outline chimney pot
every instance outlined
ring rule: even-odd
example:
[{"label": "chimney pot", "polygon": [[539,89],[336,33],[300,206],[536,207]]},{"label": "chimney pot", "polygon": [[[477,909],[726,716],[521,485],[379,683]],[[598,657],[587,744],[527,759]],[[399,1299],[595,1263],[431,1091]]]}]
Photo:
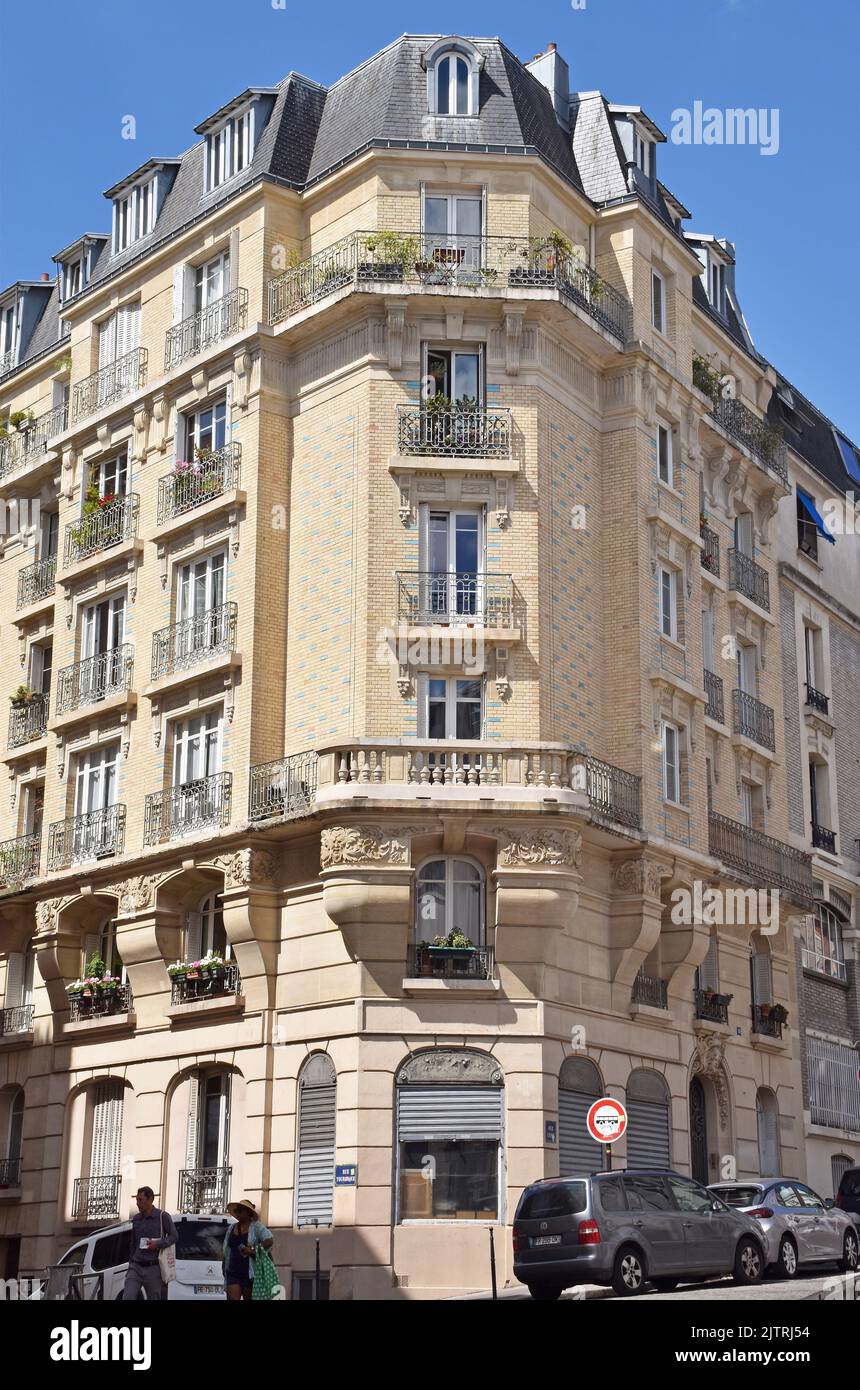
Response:
[{"label": "chimney pot", "polygon": [[553,42],[549,42],[547,47],[547,51],[556,51],[557,47],[557,44]]},{"label": "chimney pot", "polygon": [[41,282],[50,282],[50,276],[48,272],[43,272],[41,275]]}]

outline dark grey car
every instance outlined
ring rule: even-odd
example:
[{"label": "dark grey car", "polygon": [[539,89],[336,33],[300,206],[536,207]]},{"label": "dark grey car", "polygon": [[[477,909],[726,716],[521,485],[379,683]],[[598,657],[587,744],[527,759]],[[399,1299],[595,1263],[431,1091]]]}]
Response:
[{"label": "dark grey car", "polygon": [[696,1181],[668,1170],[626,1170],[622,1172],[544,1180],[526,1187],[520,1199],[513,1224],[514,1274],[538,1300],[558,1299],[563,1289],[585,1283],[610,1285],[621,1296],[638,1295],[648,1281],[661,1290],[673,1289],[679,1281],[732,1274],[737,1283],[749,1284],[761,1281],[766,1260],[761,1232],[755,1221],[732,1209]]}]

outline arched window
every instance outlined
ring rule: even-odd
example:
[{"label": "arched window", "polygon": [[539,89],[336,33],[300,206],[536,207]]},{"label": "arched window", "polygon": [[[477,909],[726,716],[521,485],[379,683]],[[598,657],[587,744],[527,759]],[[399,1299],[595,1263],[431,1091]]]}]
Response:
[{"label": "arched window", "polygon": [[750,962],[751,988],[752,1003],[755,1010],[773,1004],[773,989],[771,956],[766,944],[761,937],[754,935],[752,939]]},{"label": "arched window", "polygon": [[318,1053],[310,1057],[301,1070],[298,1085],[298,1105],[296,1173],[296,1226],[332,1226],[333,1222],[336,1128],[336,1072],[333,1062],[326,1054]]},{"label": "arched window", "polygon": [[186,1168],[180,1172],[180,1207],[181,1211],[224,1211],[229,1193],[229,1159],[231,1092],[230,1073],[222,1069],[198,1072],[190,1078],[188,1097],[189,1104],[186,1133]]},{"label": "arched window", "polygon": [[105,1221],[118,1217],[121,1180],[121,1164],[124,1087],[120,1080],[99,1081],[90,1087],[87,1096],[87,1131],[81,1177],[75,1181],[73,1219],[77,1221]]},{"label": "arched window", "polygon": [[[845,1173],[856,1166],[854,1160],[848,1155],[840,1153],[831,1156],[831,1167],[833,1194],[835,1198],[839,1190],[842,1178]],[[860,1176],[856,1176],[853,1181],[852,1188],[860,1195]]]},{"label": "arched window", "polygon": [[440,937],[448,937],[452,932],[461,934],[476,946],[484,945],[484,904],[485,888],[483,872],[478,866],[465,859],[445,858],[428,862],[419,871],[416,888],[415,943],[431,942]]},{"label": "arched window", "polygon": [[431,113],[442,116],[468,116],[478,114],[478,100],[479,72],[484,60],[476,48],[465,39],[437,41],[425,54],[423,60],[428,75],[428,105]]},{"label": "arched window", "polygon": [[846,972],[842,934],[842,919],[830,906],[822,902],[817,902],[814,914],[805,917],[802,957],[803,968],[817,971],[837,979],[846,980]]},{"label": "arched window", "polygon": [[0,1097],[0,1121],[0,1144],[4,1145],[0,1151],[0,1189],[20,1187],[20,1177],[25,1096],[22,1088],[17,1089]]},{"label": "arched window", "polygon": [[662,1075],[652,1069],[639,1069],[629,1075],[626,1092],[626,1105],[628,1116],[627,1141],[627,1168],[666,1168],[671,1166],[670,1117],[670,1098],[668,1088]]},{"label": "arched window", "polygon": [[579,1057],[569,1057],[563,1062],[559,1076],[559,1172],[561,1177],[586,1174],[603,1169],[605,1161],[604,1148],[590,1137],[586,1125],[587,1114],[593,1102],[604,1094],[603,1084],[597,1067],[590,1059]]},{"label": "arched window", "polygon": [[778,1176],[780,1172],[779,1115],[777,1098],[771,1090],[761,1087],[757,1092],[756,1102],[759,1168],[759,1176],[765,1178]]},{"label": "arched window", "polygon": [[232,949],[227,939],[223,917],[223,901],[220,893],[212,892],[205,897],[198,910],[189,913],[186,932],[185,959],[191,961],[201,959],[211,952],[219,955],[226,960],[232,959]]}]

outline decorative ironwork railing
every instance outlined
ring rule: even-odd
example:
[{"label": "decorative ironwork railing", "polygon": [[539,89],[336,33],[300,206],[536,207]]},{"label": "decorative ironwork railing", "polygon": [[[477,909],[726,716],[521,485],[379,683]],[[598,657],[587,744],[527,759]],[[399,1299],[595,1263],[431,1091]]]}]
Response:
[{"label": "decorative ironwork railing", "polygon": [[703,523],[700,527],[700,534],[703,544],[700,558],[702,567],[715,576],[720,577],[720,542],[719,535]]},{"label": "decorative ironwork railing", "polygon": [[249,820],[286,819],[306,812],[314,802],[317,786],[317,754],[311,750],[251,767],[249,798]]},{"label": "decorative ironwork railing", "polygon": [[504,459],[511,457],[511,413],[509,409],[465,410],[454,406],[443,409],[397,405],[398,453],[403,456],[426,455],[490,457]]},{"label": "decorative ironwork railing", "polygon": [[72,1219],[76,1222],[88,1222],[104,1221],[118,1216],[118,1211],[121,1175],[110,1175],[75,1179],[74,1185]]},{"label": "decorative ironwork railing", "polygon": [[0,377],[11,371],[16,366],[16,359],[18,348],[14,345],[0,356]]},{"label": "decorative ironwork railing", "polygon": [[79,522],[67,525],[65,534],[64,565],[68,567],[93,554],[121,543],[137,534],[139,511],[139,498],[137,494],[130,494],[82,517]]},{"label": "decorative ironwork railing", "polygon": [[694,1003],[695,1015],[697,1019],[719,1023],[725,1025],[728,1021],[728,997],[717,993],[696,989],[694,993]]},{"label": "decorative ironwork railing", "polygon": [[237,288],[167,329],[165,344],[165,372],[182,362],[203,352],[216,343],[232,336],[244,328],[247,320],[248,298],[248,289]]},{"label": "decorative ironwork railing", "polygon": [[156,524],[160,525],[200,506],[223,494],[239,487],[240,473],[241,444],[230,443],[215,451],[204,452],[203,456],[190,461],[183,467],[177,464],[172,472],[159,480]]},{"label": "decorative ironwork railing", "polygon": [[752,1004],[751,1009],[753,1031],[761,1035],[782,1039],[783,1025],[781,1018],[772,1016],[772,1005]]},{"label": "decorative ironwork railing", "polygon": [[813,821],[812,828],[812,843],[814,848],[818,849],[831,854],[836,854],[836,834],[831,830]]},{"label": "decorative ironwork railing", "polygon": [[412,978],[429,978],[490,980],[494,978],[494,957],[492,949],[487,947],[462,948],[436,947],[429,943],[424,942],[410,945],[408,969]]},{"label": "decorative ironwork railing", "polygon": [[829,715],[829,697],[806,683],[806,705],[827,716]]},{"label": "decorative ironwork railing", "polygon": [[8,1157],[0,1159],[0,1189],[14,1189],[20,1187],[21,1163],[21,1157]]},{"label": "decorative ironwork railing", "polygon": [[151,680],[155,680],[235,650],[237,633],[237,604],[231,602],[171,625],[154,633],[152,643]]},{"label": "decorative ironwork railing", "polygon": [[37,561],[19,571],[18,578],[16,608],[19,610],[55,593],[56,555]]},{"label": "decorative ironwork railing", "polygon": [[49,696],[36,693],[27,701],[19,705],[13,705],[10,711],[8,738],[8,748],[13,749],[27,744],[46,735],[49,712]]},{"label": "decorative ironwork railing", "polygon": [[114,856],[123,850],[126,815],[125,804],[114,804],[104,808],[53,823],[49,830],[48,863],[49,871],[63,869],[75,863]]},{"label": "decorative ironwork railing", "polygon": [[220,968],[211,967],[206,971],[199,970],[172,977],[171,984],[171,1005],[178,1005],[216,996],[241,993],[241,977],[237,962],[226,960]]},{"label": "decorative ironwork railing", "polygon": [[37,834],[30,834],[0,843],[0,887],[12,887],[38,875],[41,844],[41,837]]},{"label": "decorative ironwork railing", "polygon": [[628,299],[554,237],[495,237],[383,231],[354,233],[320,251],[267,284],[267,321],[273,325],[347,287],[400,284],[439,288],[555,291],[570,306],[581,310],[622,344],[632,336],[632,310]]},{"label": "decorative ironwork railing", "polygon": [[770,612],[769,589],[769,577],[767,571],[747,555],[735,548],[730,548],[728,553],[729,557],[729,588],[741,593],[766,611]]},{"label": "decorative ironwork railing", "polygon": [[48,451],[48,441],[66,430],[68,407],[64,404],[27,421],[0,439],[0,480],[14,473]]},{"label": "decorative ironwork railing", "polygon": [[131,985],[127,983],[118,986],[113,989],[94,992],[91,996],[77,995],[70,996],[70,1021],[74,1023],[97,1018],[126,1014],[133,1008],[133,995]]},{"label": "decorative ironwork railing", "polygon": [[26,1004],[0,1009],[0,1036],[7,1036],[31,1031],[34,1017],[34,1004]]},{"label": "decorative ironwork railing", "polygon": [[178,1210],[184,1213],[225,1212],[228,1200],[232,1168],[228,1166],[180,1170],[179,1176]]},{"label": "decorative ironwork railing", "polygon": [[602,760],[590,756],[586,757],[586,788],[594,819],[609,825],[619,825],[634,829],[641,828],[641,779],[636,775]]},{"label": "decorative ironwork railing", "polygon": [[732,732],[746,737],[763,747],[775,752],[775,737],[774,714],[772,709],[746,692],[735,688],[732,692],[733,712]]},{"label": "decorative ironwork railing", "polygon": [[811,860],[810,856],[763,833],[712,811],[709,815],[709,846],[711,854],[758,886],[770,889],[779,888],[792,896],[793,900],[805,905],[813,900]]},{"label": "decorative ironwork railing", "polygon": [[705,667],[704,672],[704,685],[707,699],[705,711],[706,716],[720,723],[724,723],[724,692],[722,678]]},{"label": "decorative ironwork railing", "polygon": [[668,1006],[667,982],[661,978],[650,976],[641,970],[635,978],[632,991],[632,998],[633,1002],[665,1010]]},{"label": "decorative ironwork railing", "polygon": [[129,690],[132,684],[134,659],[134,648],[131,643],[126,643],[59,670],[57,680],[57,714],[63,714],[101,701]]},{"label": "decorative ironwork railing", "polygon": [[512,575],[468,572],[401,571],[396,573],[398,588],[398,619],[413,625],[438,625],[459,624],[510,629],[516,627],[514,587]]},{"label": "decorative ironwork railing", "polygon": [[95,413],[106,406],[114,403],[142,388],[146,380],[148,354],[146,349],[138,347],[122,357],[100,369],[75,385],[73,389],[73,419],[77,421]]},{"label": "decorative ironwork railing", "polygon": [[144,845],[156,844],[213,826],[224,826],[230,822],[232,794],[232,772],[221,772],[216,774],[172,787],[160,792],[150,794],[146,797],[144,813]]},{"label": "decorative ironwork railing", "polygon": [[779,432],[736,398],[725,398],[718,396],[714,401],[712,416],[724,430],[751,453],[759,465],[776,476],[788,486],[787,447]]}]

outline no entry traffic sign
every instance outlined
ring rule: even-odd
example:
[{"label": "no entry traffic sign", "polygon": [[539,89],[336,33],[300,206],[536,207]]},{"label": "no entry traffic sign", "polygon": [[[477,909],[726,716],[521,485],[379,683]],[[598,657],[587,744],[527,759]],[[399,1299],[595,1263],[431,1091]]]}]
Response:
[{"label": "no entry traffic sign", "polygon": [[622,1137],[626,1130],[628,1119],[624,1104],[612,1097],[602,1097],[590,1106],[587,1116],[587,1126],[590,1136],[599,1143],[610,1144]]}]

